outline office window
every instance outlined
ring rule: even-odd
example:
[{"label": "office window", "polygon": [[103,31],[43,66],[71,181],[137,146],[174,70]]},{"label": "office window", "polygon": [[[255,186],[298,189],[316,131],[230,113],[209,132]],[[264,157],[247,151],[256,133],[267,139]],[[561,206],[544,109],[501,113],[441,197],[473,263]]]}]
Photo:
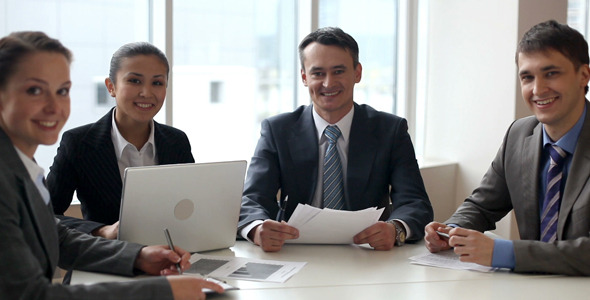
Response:
[{"label": "office window", "polygon": [[568,25],[577,30],[581,33],[588,39],[589,25],[589,21],[590,8],[588,0],[569,0],[568,3],[567,21]]},{"label": "office window", "polygon": [[276,114],[293,110],[298,70],[296,63],[296,0],[267,0],[245,1],[224,0],[208,1],[175,0],[173,12],[174,45],[173,50],[174,63],[173,72],[173,125],[186,132],[191,142],[196,161],[212,161],[236,159],[251,159],[259,135],[260,124],[263,119]]},{"label": "office window", "polygon": [[[154,34],[159,40],[166,24],[173,24],[172,74],[173,104],[173,125],[189,135],[196,161],[212,161],[236,159],[250,159],[259,136],[260,122],[265,118],[295,109],[298,105],[309,104],[309,95],[301,83],[297,47],[299,39],[308,32],[298,32],[301,23],[340,27],[354,36],[360,46],[360,59],[363,66],[363,78],[355,91],[355,101],[372,105],[376,109],[399,114],[396,103],[397,83],[396,77],[398,37],[397,31],[398,0],[369,0],[361,5],[352,0],[307,0],[317,4],[318,9],[303,13],[299,11],[303,0],[264,0],[242,1],[228,0],[206,1],[174,0],[173,20],[165,20],[162,2],[147,0],[104,0],[82,1],[60,0],[0,0],[0,34],[5,35],[16,30],[41,30],[60,40],[75,53],[72,68],[72,113],[64,130],[96,121],[115,105],[114,101],[103,88],[112,53],[123,44],[135,41],[154,41]],[[57,145],[40,147],[36,155],[39,162],[47,171],[57,150]],[[164,123],[164,108],[155,118]],[[163,45],[157,44],[163,51]]]},{"label": "office window", "polygon": [[[72,87],[71,92],[71,115],[63,131],[82,125],[96,121],[115,105],[114,100],[105,91],[104,80],[108,75],[110,58],[114,51],[125,43],[136,41],[146,41],[149,37],[149,1],[127,1],[111,0],[89,1],[41,0],[1,0],[0,5],[0,35],[5,36],[11,32],[27,30],[42,31],[59,40],[73,52],[74,59],[71,68]],[[36,153],[36,160],[47,172],[52,163],[59,143],[51,146],[40,146]]]},{"label": "office window", "polygon": [[360,5],[358,0],[319,0],[319,27],[333,26],[339,27],[354,37],[359,45],[359,60],[363,67],[363,76],[360,83],[356,85],[354,98],[357,103],[367,104],[378,110],[394,113],[396,112],[396,101],[397,83],[396,79],[397,61],[397,1],[387,0],[366,0]]}]

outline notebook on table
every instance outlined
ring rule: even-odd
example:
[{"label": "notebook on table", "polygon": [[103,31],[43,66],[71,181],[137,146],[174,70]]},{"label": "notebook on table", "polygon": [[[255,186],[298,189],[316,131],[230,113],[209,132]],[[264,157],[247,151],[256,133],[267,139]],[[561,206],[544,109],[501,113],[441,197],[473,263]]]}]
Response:
[{"label": "notebook on table", "polygon": [[181,164],[126,168],[124,175],[118,239],[146,245],[166,245],[167,241],[163,229],[168,229],[175,245],[191,252],[197,252],[232,247],[235,242],[247,161],[226,161],[225,162]]}]

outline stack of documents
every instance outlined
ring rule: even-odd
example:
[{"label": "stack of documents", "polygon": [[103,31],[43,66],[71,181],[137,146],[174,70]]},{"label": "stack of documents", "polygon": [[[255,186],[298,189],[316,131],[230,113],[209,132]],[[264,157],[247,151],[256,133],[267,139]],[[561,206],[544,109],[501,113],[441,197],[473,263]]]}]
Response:
[{"label": "stack of documents", "polygon": [[349,244],[353,243],[353,237],[368,227],[376,223],[382,214],[384,208],[378,209],[374,207],[358,211],[351,211],[327,209],[328,208],[321,209],[308,205],[298,204],[294,212],[287,223],[299,230],[299,238],[285,241],[289,243],[324,244]]}]

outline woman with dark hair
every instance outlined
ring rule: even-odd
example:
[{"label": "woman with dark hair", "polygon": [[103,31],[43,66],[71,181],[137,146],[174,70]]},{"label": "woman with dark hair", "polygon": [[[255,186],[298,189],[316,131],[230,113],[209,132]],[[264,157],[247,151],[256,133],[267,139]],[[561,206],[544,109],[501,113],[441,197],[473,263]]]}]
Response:
[{"label": "woman with dark hair", "polygon": [[[63,136],[47,180],[55,213],[65,225],[83,232],[112,239],[117,237],[123,173],[126,167],[131,167],[194,162],[189,141],[185,133],[172,127],[157,123],[153,119],[163,105],[168,81],[169,65],[165,55],[153,45],[145,42],[125,44],[113,54],[110,65],[109,77],[104,80],[109,94],[116,99],[116,106],[97,122],[66,131]],[[84,220],[62,216],[71,203],[74,191],[81,203],[81,208]]]},{"label": "woman with dark hair", "polygon": [[202,288],[209,288],[219,292],[223,291],[221,287],[213,283],[190,276],[155,277],[150,279],[129,282],[71,286],[51,283],[57,265],[61,268],[113,273],[130,276],[139,271],[154,275],[176,275],[176,264],[187,270],[191,254],[178,247],[173,252],[166,246],[144,246],[136,244],[93,237],[68,228],[57,222],[52,211],[49,193],[43,182],[43,169],[33,160],[38,145],[49,145],[55,143],[70,113],[70,71],[71,53],[58,41],[40,32],[17,32],[0,39],[0,158],[0,242],[0,259],[3,263],[3,269],[0,275],[0,299],[205,299]]}]

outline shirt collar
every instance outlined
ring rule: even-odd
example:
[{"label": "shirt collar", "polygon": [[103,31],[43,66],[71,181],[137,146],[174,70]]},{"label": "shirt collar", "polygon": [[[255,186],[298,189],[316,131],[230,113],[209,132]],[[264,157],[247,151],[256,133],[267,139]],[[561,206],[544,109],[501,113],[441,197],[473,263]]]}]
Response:
[{"label": "shirt collar", "polygon": [[552,142],[545,129],[545,127],[543,124],[543,144],[544,148],[547,144],[554,144],[558,146],[569,153],[569,154],[573,154],[575,150],[579,135],[580,135],[585,118],[586,114],[586,104],[585,104],[583,112],[579,119],[573,127],[562,137],[556,142]]},{"label": "shirt collar", "polygon": [[340,130],[342,134],[341,136],[345,142],[348,141],[350,133],[352,121],[354,114],[354,105],[349,112],[340,120],[334,124],[329,123],[325,120],[316,112],[314,107],[312,107],[312,113],[314,122],[316,127],[318,138],[321,142],[325,128],[330,125],[336,125]]},{"label": "shirt collar", "polygon": [[39,166],[36,162],[27,156],[21,151],[16,147],[14,147],[24,165],[32,180],[33,180],[34,183],[40,175],[44,176],[44,169]]},{"label": "shirt collar", "polygon": [[[115,149],[115,153],[117,157],[117,161],[120,160],[124,149],[129,145],[134,146],[130,143],[123,137],[118,129],[117,125],[115,121],[115,113],[116,107],[112,115],[112,126],[111,135],[113,144]],[[151,120],[150,127],[150,134],[148,140],[145,144],[140,151],[148,145],[152,144],[152,147],[147,148],[153,150],[149,154],[152,159],[154,159],[155,155],[154,122],[155,121]]]}]

